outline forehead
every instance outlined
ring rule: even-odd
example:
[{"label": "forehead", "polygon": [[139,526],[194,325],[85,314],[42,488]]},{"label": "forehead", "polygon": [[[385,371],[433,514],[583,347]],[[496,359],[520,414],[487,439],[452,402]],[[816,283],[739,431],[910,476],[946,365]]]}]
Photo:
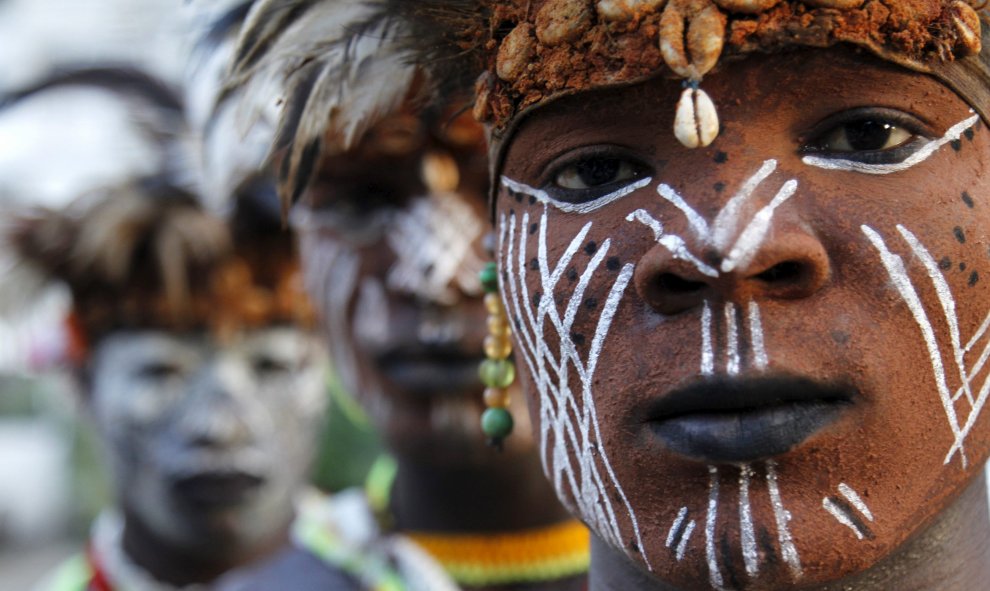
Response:
[{"label": "forehead", "polygon": [[180,333],[150,330],[124,331],[113,333],[100,340],[97,345],[94,358],[97,363],[139,361],[149,356],[188,353],[196,353],[198,362],[209,359],[202,354],[225,352],[232,353],[249,351],[259,347],[272,348],[287,353],[299,353],[301,345],[307,342],[309,333],[302,329],[290,326],[273,326],[253,330],[243,331],[234,337],[220,341],[205,332]]},{"label": "forehead", "polygon": [[[756,131],[755,121],[770,126],[783,124],[791,142],[826,117],[844,109],[875,106],[894,108],[909,112],[937,128],[951,127],[968,108],[953,91],[934,78],[881,60],[863,51],[848,47],[834,47],[827,49],[805,49],[774,55],[753,55],[724,62],[704,79],[702,86],[715,102],[723,129],[722,140],[742,121]],[[679,81],[655,79],[630,86],[583,93],[564,98],[532,112],[521,123],[508,148],[506,160],[517,174],[534,173],[529,168],[540,166],[542,161],[531,158],[534,150],[540,155],[552,154],[563,147],[570,148],[580,144],[610,143],[663,146],[669,144],[672,150],[691,153],[677,147],[671,131],[677,102],[684,87]]]}]

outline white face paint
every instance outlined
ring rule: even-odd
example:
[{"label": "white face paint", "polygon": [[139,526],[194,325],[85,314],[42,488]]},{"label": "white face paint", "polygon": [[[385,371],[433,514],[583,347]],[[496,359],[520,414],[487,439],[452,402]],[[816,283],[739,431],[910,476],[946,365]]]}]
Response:
[{"label": "white face paint", "polygon": [[[884,268],[897,292],[911,312],[930,356],[933,375],[940,399],[954,440],[944,459],[947,465],[958,452],[961,468],[967,468],[968,461],[965,451],[965,441],[980,415],[990,394],[990,376],[979,377],[990,356],[990,343],[985,338],[990,327],[990,313],[971,337],[964,342],[960,332],[956,300],[945,276],[932,254],[912,232],[902,225],[897,225],[897,230],[911,257],[923,265],[938,300],[947,334],[938,334],[935,327],[943,325],[934,321],[926,310],[918,290],[927,286],[918,285],[910,276],[902,256],[893,253],[881,235],[869,226],[863,225],[861,230],[878,253]],[[954,368],[945,368],[947,359]]]},{"label": "white face paint", "polygon": [[[594,528],[596,535],[672,588],[755,589],[817,588],[871,569],[903,548],[905,538],[945,515],[988,454],[988,424],[980,416],[990,384],[990,318],[986,282],[987,256],[986,129],[957,95],[933,79],[827,52],[766,58],[782,88],[761,86],[769,66],[749,61],[706,81],[722,99],[727,122],[717,147],[688,152],[656,140],[670,125],[653,116],[655,105],[674,94],[666,80],[574,97],[529,115],[506,146],[499,199],[500,267],[522,378],[540,420],[544,461],[558,492]],[[754,417],[721,413],[775,395],[763,386],[778,379],[791,391],[836,385],[837,418],[791,447],[733,460],[700,447],[682,451],[662,430],[684,420],[686,439],[700,441],[708,424],[743,426]],[[638,267],[610,319],[601,306],[630,262]],[[593,375],[590,342],[608,331]],[[751,401],[729,400],[733,386],[753,386]],[[748,438],[785,430],[739,428]],[[581,298],[577,320],[570,322],[566,311]],[[599,251],[608,250],[606,263],[594,260]]]},{"label": "white face paint", "polygon": [[160,538],[184,548],[207,552],[241,551],[277,533],[291,519],[294,496],[304,484],[325,409],[325,355],[314,337],[295,328],[270,328],[248,332],[234,343],[219,346],[201,336],[180,336],[154,331],[113,333],[99,342],[92,359],[89,404],[113,471],[117,500],[127,514],[140,520]]},{"label": "white face paint", "polygon": [[393,226],[387,235],[388,243],[397,258],[386,279],[389,288],[399,292],[412,294],[426,301],[448,305],[455,303],[461,294],[476,296],[481,295],[481,286],[478,277],[484,263],[475,251],[475,244],[482,235],[484,224],[474,209],[464,203],[462,198],[453,193],[439,193],[415,200],[411,206],[396,212]]},{"label": "white face paint", "polygon": [[980,117],[976,114],[953,126],[940,138],[929,140],[916,151],[901,162],[888,164],[870,164],[857,161],[832,157],[806,156],[802,160],[807,165],[830,170],[857,172],[867,174],[884,175],[907,170],[925,161],[945,146],[954,141],[958,141],[967,130],[971,129],[979,123]]},{"label": "white face paint", "polygon": [[[545,469],[561,499],[583,518],[602,539],[631,556],[628,541],[630,536],[637,547],[643,547],[637,516],[615,475],[602,441],[592,388],[598,355],[608,335],[611,320],[633,274],[633,264],[624,265],[613,285],[598,320],[598,327],[586,358],[582,358],[572,332],[575,314],[589,284],[610,251],[611,239],[603,240],[570,292],[557,292],[559,282],[588,237],[593,222],[586,223],[554,264],[548,260],[547,230],[549,207],[565,213],[582,213],[613,202],[652,181],[645,179],[593,201],[593,208],[580,210],[554,200],[545,192],[505,178],[502,184],[514,194],[528,195],[544,205],[538,228],[536,261],[540,274],[540,295],[530,294],[526,282],[528,262],[527,233],[531,233],[529,213],[502,215],[500,245],[503,296],[510,314],[516,318],[515,332],[519,354],[534,378],[540,402],[541,446]],[[787,179],[764,205],[754,204],[755,196],[777,169],[777,161],[768,159],[724,206],[711,224],[671,187],[660,183],[657,193],[686,217],[694,244],[715,249],[723,261],[717,268],[707,265],[684,237],[664,231],[664,224],[643,208],[630,213],[625,220],[646,226],[655,241],[677,259],[690,263],[703,276],[716,278],[749,265],[758,254],[771,227],[775,212],[798,192],[798,181]],[[757,466],[739,466],[736,493],[741,553],[747,575],[758,578],[767,554],[758,548],[752,505],[758,502],[770,508],[777,536],[775,554],[781,558],[796,581],[803,576],[803,567],[790,530],[791,517],[779,487],[775,461],[764,462]],[[742,307],[727,301],[721,311],[725,341],[718,344],[711,302],[705,302],[700,315],[701,375],[739,375],[744,369],[765,372],[770,365],[759,304],[755,300]],[[713,589],[725,589],[717,531],[722,473],[727,469],[710,466],[709,492],[705,507],[682,507],[667,532],[665,546],[679,563],[693,551],[703,551]],[[703,518],[704,545],[689,545]],[[549,328],[559,340],[559,348],[552,351],[544,335]],[[751,486],[758,473],[762,477],[759,489]],[[648,555],[640,554],[647,568],[653,570]]]},{"label": "white face paint", "polygon": [[[565,298],[563,315],[556,302],[558,285],[592,226],[591,221],[576,235],[562,256],[551,266],[547,252],[547,210],[545,205],[539,224],[539,242],[537,258],[542,290],[541,295],[530,294],[526,281],[528,254],[526,249],[530,220],[528,212],[518,222],[516,214],[500,219],[499,262],[503,280],[499,283],[508,314],[516,319],[514,329],[518,357],[524,361],[535,382],[540,402],[540,448],[545,472],[565,505],[581,516],[602,539],[628,553],[623,531],[626,522],[632,527],[634,543],[642,547],[637,517],[615,475],[603,444],[592,389],[599,353],[609,332],[613,315],[633,275],[633,265],[627,264],[620,271],[603,306],[588,354],[581,358],[571,329],[588,284],[604,262],[610,247],[610,240],[602,243],[569,293],[561,292]],[[559,334],[559,347],[554,352],[544,337],[546,328]],[[577,384],[570,384],[571,371],[576,374]]]}]

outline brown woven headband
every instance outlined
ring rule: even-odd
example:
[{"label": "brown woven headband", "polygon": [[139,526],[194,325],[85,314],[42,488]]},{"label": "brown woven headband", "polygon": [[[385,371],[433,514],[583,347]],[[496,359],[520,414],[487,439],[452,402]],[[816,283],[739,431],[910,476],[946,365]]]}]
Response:
[{"label": "brown woven headband", "polygon": [[491,126],[493,143],[500,144],[522,113],[560,97],[591,89],[628,84],[659,76],[683,80],[686,87],[676,113],[674,134],[688,148],[707,146],[718,135],[719,125],[716,107],[701,88],[702,78],[724,58],[759,52],[771,52],[792,46],[827,47],[841,43],[855,44],[904,67],[941,77],[954,88],[983,92],[979,85],[962,82],[981,68],[970,65],[952,67],[981,52],[981,22],[976,10],[964,0],[548,0],[541,3],[517,0],[498,3],[492,8],[491,30],[508,32],[488,43],[490,69],[480,77],[476,90],[475,117]]}]

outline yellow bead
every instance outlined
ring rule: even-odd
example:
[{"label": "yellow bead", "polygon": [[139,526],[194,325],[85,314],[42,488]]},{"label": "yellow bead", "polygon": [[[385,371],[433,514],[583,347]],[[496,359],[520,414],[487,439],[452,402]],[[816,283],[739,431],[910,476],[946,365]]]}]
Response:
[{"label": "yellow bead", "polygon": [[505,359],[511,354],[512,350],[511,343],[507,335],[490,335],[485,338],[484,345],[484,350],[487,357],[491,359]]},{"label": "yellow bead", "polygon": [[506,408],[509,406],[511,398],[508,390],[503,388],[486,388],[484,392],[484,401],[486,406],[490,408]]},{"label": "yellow bead", "polygon": [[509,326],[507,318],[504,316],[497,316],[493,315],[488,317],[488,331],[490,335],[497,336],[507,336],[509,333]]},{"label": "yellow bead", "polygon": [[500,315],[504,316],[504,308],[500,297],[498,293],[489,293],[485,295],[484,300],[485,306],[489,314],[494,315]]}]

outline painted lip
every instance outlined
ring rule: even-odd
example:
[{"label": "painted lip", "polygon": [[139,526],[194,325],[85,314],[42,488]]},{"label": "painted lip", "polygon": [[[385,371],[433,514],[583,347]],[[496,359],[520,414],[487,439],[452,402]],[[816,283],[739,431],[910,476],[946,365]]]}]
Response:
[{"label": "painted lip", "polygon": [[265,479],[259,476],[244,472],[232,471],[234,472],[206,472],[180,478],[173,481],[172,488],[175,495],[188,505],[203,507],[226,506],[241,503],[249,499],[265,483]]},{"label": "painted lip", "polygon": [[710,463],[744,463],[773,457],[789,452],[824,427],[836,421],[856,400],[858,392],[849,386],[821,383],[810,379],[785,377],[738,379],[719,377],[688,386],[666,394],[650,405],[647,415],[647,422],[653,434],[670,450],[690,458]]},{"label": "painted lip", "polygon": [[456,394],[466,391],[476,392],[481,386],[478,369],[483,357],[476,354],[469,354],[461,349],[426,347],[410,347],[412,348],[393,349],[376,357],[376,364],[390,382],[415,395],[429,396],[447,394]]}]

